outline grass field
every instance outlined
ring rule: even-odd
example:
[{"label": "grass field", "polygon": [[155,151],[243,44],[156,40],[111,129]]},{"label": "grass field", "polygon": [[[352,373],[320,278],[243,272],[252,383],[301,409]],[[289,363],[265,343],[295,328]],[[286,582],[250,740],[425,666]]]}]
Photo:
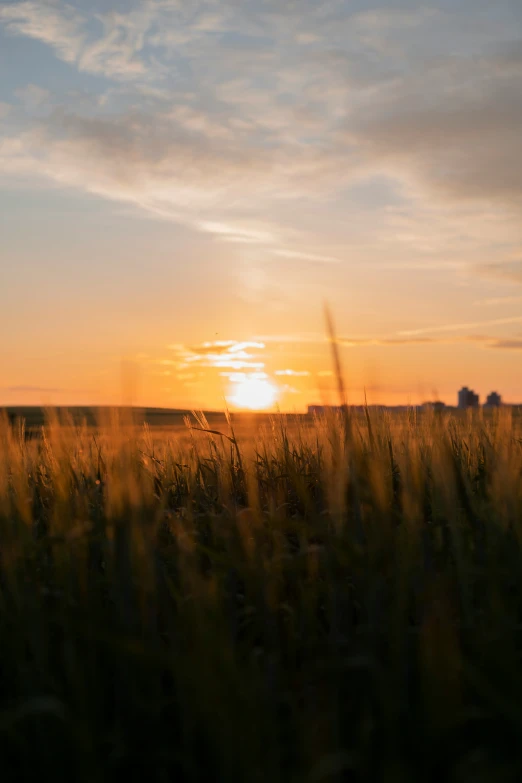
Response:
[{"label": "grass field", "polygon": [[158,781],[271,781],[275,783],[363,781],[519,781],[522,777],[522,434],[519,421],[509,410],[463,415],[365,413],[316,419],[265,417],[245,426],[224,423],[221,434],[201,416],[192,416],[187,428],[137,426],[117,411],[95,426],[52,416],[28,438],[20,421],[0,425],[0,759],[3,780],[104,781],[115,779]]}]

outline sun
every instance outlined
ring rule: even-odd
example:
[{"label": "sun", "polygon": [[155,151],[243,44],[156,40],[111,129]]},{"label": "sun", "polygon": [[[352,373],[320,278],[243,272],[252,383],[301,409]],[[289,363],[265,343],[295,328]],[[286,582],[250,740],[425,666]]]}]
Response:
[{"label": "sun", "polygon": [[230,400],[239,407],[251,410],[261,410],[269,408],[274,405],[277,395],[276,387],[268,381],[263,379],[246,378],[236,384],[235,394]]}]

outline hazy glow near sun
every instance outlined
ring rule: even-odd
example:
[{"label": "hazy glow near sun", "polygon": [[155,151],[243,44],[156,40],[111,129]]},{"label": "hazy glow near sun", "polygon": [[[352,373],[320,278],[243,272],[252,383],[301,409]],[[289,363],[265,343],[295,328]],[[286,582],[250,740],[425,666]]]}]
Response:
[{"label": "hazy glow near sun", "polygon": [[273,406],[276,400],[277,392],[276,387],[267,380],[259,379],[246,378],[236,384],[235,392],[231,399],[232,402],[239,407],[251,410],[261,410]]}]

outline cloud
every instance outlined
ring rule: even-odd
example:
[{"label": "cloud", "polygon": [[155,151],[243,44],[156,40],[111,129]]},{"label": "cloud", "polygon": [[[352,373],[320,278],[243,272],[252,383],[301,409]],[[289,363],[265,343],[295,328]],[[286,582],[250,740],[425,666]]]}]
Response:
[{"label": "cloud", "polygon": [[265,344],[261,342],[251,341],[243,341],[245,342],[233,343],[228,349],[230,353],[235,354],[242,352],[246,349],[261,349],[261,350],[265,348]]},{"label": "cloud", "polygon": [[[32,181],[37,177],[134,206],[158,218],[177,221],[236,245],[244,257],[256,247],[270,255],[300,263],[339,264],[354,258],[343,251],[348,245],[365,253],[371,243],[400,248],[396,261],[381,252],[389,266],[453,269],[470,260],[460,248],[484,254],[493,240],[508,236],[506,225],[480,219],[498,210],[518,233],[521,198],[522,107],[518,98],[522,66],[522,15],[506,0],[495,2],[495,26],[469,2],[430,8],[411,2],[373,4],[370,10],[339,0],[319,4],[305,0],[301,4],[264,2],[144,0],[123,13],[120,2],[84,3],[81,10],[66,3],[42,0],[38,2],[16,2],[0,7],[0,23],[9,34],[40,41],[76,71],[103,77],[92,100],[77,106],[69,94],[51,86],[54,110],[36,117],[10,110],[10,132],[0,139],[0,167],[5,175]],[[373,195],[347,203],[347,190],[378,177],[395,183],[385,204],[376,205]],[[399,202],[410,214],[410,225],[398,225],[399,216],[389,208]],[[516,268],[497,270],[507,278],[520,280]],[[482,202],[473,216],[464,209],[469,200]],[[330,227],[335,226],[338,241],[329,245]],[[415,258],[407,258],[402,248],[415,248]]]},{"label": "cloud", "polygon": [[323,344],[328,340],[324,334],[311,332],[296,332],[294,333],[271,334],[257,335],[254,339],[267,343],[277,343],[293,345],[294,344]]},{"label": "cloud", "polygon": [[[191,131],[181,126],[166,112],[158,107],[156,113],[133,110],[120,115],[87,117],[62,109],[55,109],[46,117],[35,120],[30,128],[0,139],[0,167],[5,175],[47,178],[62,186],[76,188],[116,201],[131,203],[157,217],[182,223],[227,241],[248,245],[259,245],[283,257],[326,263],[337,262],[334,258],[300,251],[296,246],[296,231],[289,226],[282,227],[257,216],[273,208],[275,203],[297,187],[294,182],[305,176],[298,189],[315,187],[322,168],[321,155],[311,150],[300,158],[304,168],[288,149],[269,150],[262,145],[250,149],[219,137],[215,138]],[[251,182],[248,202],[244,202],[246,181]],[[208,215],[203,221],[200,214]]]},{"label": "cloud", "polygon": [[228,241],[237,242],[259,244],[270,244],[279,241],[273,234],[267,231],[258,230],[254,228],[237,225],[230,225],[222,223],[209,221],[203,221],[197,224],[197,227],[206,232],[215,234],[220,237]]},{"label": "cloud", "polygon": [[77,59],[82,47],[84,39],[81,30],[83,20],[82,16],[69,5],[58,6],[53,2],[42,0],[38,2],[22,2],[5,5],[0,8],[0,21],[4,23],[6,30],[13,35],[20,35],[35,39],[52,47],[56,53],[58,57],[69,63],[74,63]]},{"label": "cloud", "polygon": [[256,341],[247,341],[219,340],[217,341],[207,341],[198,345],[191,346],[185,349],[184,347],[176,347],[175,350],[198,356],[221,355],[225,354],[243,357],[247,357],[246,349],[265,349],[264,343]]},{"label": "cloud", "polygon": [[113,11],[103,14],[84,14],[67,3],[57,3],[52,0],[42,0],[14,3],[0,8],[0,20],[9,34],[28,37],[49,45],[61,60],[74,65],[81,71],[106,76],[116,80],[127,80],[145,76],[151,68],[143,53],[147,33],[155,18],[153,3],[145,3],[142,10],[129,11],[124,14]]},{"label": "cloud", "polygon": [[278,249],[275,254],[279,256],[290,259],[315,262],[319,263],[336,264],[340,263],[340,259],[334,257],[308,253],[296,250]]},{"label": "cloud", "polygon": [[511,304],[519,302],[522,302],[522,295],[516,295],[514,296],[508,296],[494,297],[478,300],[473,303],[475,306],[486,307],[502,306],[506,304]]},{"label": "cloud", "polygon": [[403,330],[398,334],[408,337],[412,337],[434,333],[466,330],[470,329],[479,328],[485,326],[496,326],[513,324],[518,323],[522,323],[522,316],[514,316],[503,318],[483,321],[464,323],[455,323],[436,326],[413,330]]},{"label": "cloud", "polygon": [[[432,337],[426,336],[397,338],[393,337],[344,338],[337,341],[340,346],[349,348],[374,346],[383,347],[398,347],[422,345],[475,344],[484,348],[498,350],[506,349],[517,350],[522,348],[522,340],[514,338],[502,338],[491,336],[470,334],[465,336],[449,335],[445,337]],[[522,318],[518,320],[522,322]]]},{"label": "cloud", "polygon": [[290,369],[285,369],[283,370],[276,370],[275,373],[276,376],[302,377],[306,377],[310,376],[310,371],[298,371]]},{"label": "cloud", "polygon": [[498,339],[488,344],[488,346],[498,349],[513,350],[522,350],[522,339]]},{"label": "cloud", "polygon": [[475,267],[475,271],[484,276],[521,284],[522,282],[522,260],[516,260],[505,263],[494,263],[484,264]]},{"label": "cloud", "polygon": [[426,337],[407,337],[403,338],[391,337],[343,337],[336,340],[336,342],[339,346],[349,348],[367,346],[401,346],[408,345],[425,344],[437,342],[434,338]]},{"label": "cloud", "polygon": [[228,378],[232,383],[241,383],[247,380],[265,380],[269,378],[268,374],[265,372],[219,372],[220,376]]},{"label": "cloud", "polygon": [[[345,136],[363,149],[368,159],[396,176],[405,175],[443,197],[458,200],[481,200],[487,202],[497,199],[507,203],[522,201],[522,171],[513,163],[522,156],[522,107],[518,97],[522,74],[522,64],[510,58],[509,65],[498,56],[489,56],[482,51],[473,57],[436,58],[419,70],[412,70],[372,96],[347,119]],[[506,50],[511,51],[511,45],[506,43]]]},{"label": "cloud", "polygon": [[236,341],[209,341],[193,346],[174,345],[170,347],[176,355],[176,360],[162,360],[162,363],[173,361],[179,370],[183,370],[196,367],[223,370],[240,371],[244,370],[261,371],[265,368],[265,362],[259,360],[259,352],[264,350],[265,345],[257,341]]},{"label": "cloud", "polygon": [[145,44],[146,34],[150,26],[152,18],[150,10],[137,10],[124,13],[111,12],[97,17],[103,28],[103,34],[96,40],[87,44],[83,49],[78,59],[78,69],[92,73],[108,75],[113,79],[121,79],[126,80],[144,77],[149,72],[149,64],[142,55]]}]

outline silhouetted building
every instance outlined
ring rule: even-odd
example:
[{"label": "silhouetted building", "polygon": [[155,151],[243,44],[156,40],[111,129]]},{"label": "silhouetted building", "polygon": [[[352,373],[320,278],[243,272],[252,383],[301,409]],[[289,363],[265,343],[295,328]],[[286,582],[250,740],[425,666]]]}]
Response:
[{"label": "silhouetted building", "polygon": [[479,396],[472,390],[467,387],[463,387],[458,393],[458,409],[477,408],[479,405]]},{"label": "silhouetted building", "polygon": [[501,396],[496,392],[491,392],[488,396],[486,400],[485,407],[500,407],[502,404],[502,400]]}]

